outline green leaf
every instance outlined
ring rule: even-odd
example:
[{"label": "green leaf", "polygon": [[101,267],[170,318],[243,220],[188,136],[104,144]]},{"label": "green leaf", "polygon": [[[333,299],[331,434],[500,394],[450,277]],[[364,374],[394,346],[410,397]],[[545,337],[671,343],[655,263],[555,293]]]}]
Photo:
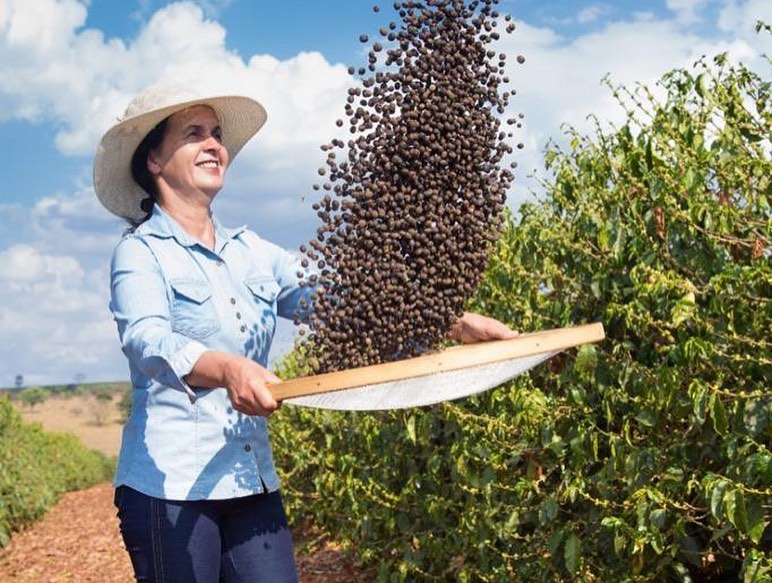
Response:
[{"label": "green leaf", "polygon": [[551,522],[557,517],[559,508],[558,505],[554,499],[550,498],[543,503],[540,508],[539,513],[539,520],[542,525],[545,525]]},{"label": "green leaf", "polygon": [[656,423],[657,419],[656,415],[648,411],[642,411],[635,417],[638,423],[646,427],[654,427]]},{"label": "green leaf", "polygon": [[650,516],[650,520],[653,525],[659,530],[664,530],[665,524],[667,517],[667,513],[665,509],[656,509],[651,512]]},{"label": "green leaf", "polygon": [[729,521],[743,534],[747,534],[748,519],[744,496],[741,490],[729,490],[725,495],[724,499],[726,514]]},{"label": "green leaf", "polygon": [[565,564],[566,568],[570,573],[575,574],[578,572],[581,565],[581,542],[578,536],[572,533],[566,540],[564,550]]},{"label": "green leaf", "polygon": [[764,507],[761,502],[754,500],[748,504],[747,513],[748,526],[747,533],[750,539],[756,544],[760,543],[766,528],[766,523],[768,518]]},{"label": "green leaf", "polygon": [[708,388],[706,384],[699,379],[695,379],[690,382],[688,393],[692,401],[692,410],[696,419],[700,425],[705,422],[706,414],[706,408],[708,392]]},{"label": "green leaf", "polygon": [[728,428],[728,418],[726,409],[720,397],[715,394],[711,396],[711,415],[715,431],[720,435],[726,435]]},{"label": "green leaf", "polygon": [[597,366],[598,359],[597,350],[595,346],[591,344],[585,344],[578,349],[575,364],[575,368],[579,373],[586,374],[593,374]]},{"label": "green leaf", "polygon": [[706,75],[704,73],[697,76],[695,85],[695,89],[698,95],[703,98],[706,96],[708,88],[707,85]]},{"label": "green leaf", "polygon": [[678,326],[691,319],[695,316],[696,312],[695,294],[692,292],[688,292],[676,303],[671,312],[671,319],[674,325]]},{"label": "green leaf", "polygon": [[404,513],[397,513],[397,526],[401,532],[406,532],[410,530],[411,524],[408,516]]},{"label": "green leaf", "polygon": [[415,445],[417,441],[416,436],[416,430],[415,426],[416,422],[415,415],[410,415],[406,421],[406,427],[409,439]]}]

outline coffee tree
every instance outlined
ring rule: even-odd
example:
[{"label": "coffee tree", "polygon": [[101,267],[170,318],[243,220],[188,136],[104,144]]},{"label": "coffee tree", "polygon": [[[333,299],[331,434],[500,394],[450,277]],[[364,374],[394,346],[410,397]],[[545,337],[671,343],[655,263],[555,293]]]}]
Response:
[{"label": "coffee tree", "polygon": [[285,478],[288,507],[295,521],[309,516],[345,542],[355,545],[365,566],[373,565],[381,581],[765,581],[772,577],[770,550],[772,503],[772,352],[769,345],[772,326],[772,244],[769,82],[722,55],[662,77],[656,99],[647,87],[610,87],[627,116],[621,127],[597,127],[590,136],[568,129],[569,146],[548,145],[545,159],[551,175],[538,202],[526,204],[509,220],[471,308],[493,315],[526,332],[599,320],[605,324],[607,340],[560,356],[506,386],[474,398],[430,408],[378,414],[332,414],[284,408],[273,425],[275,446]]},{"label": "coffee tree", "polygon": [[542,471],[537,492],[513,504],[536,511],[533,534],[555,572],[641,580],[714,580],[762,581],[771,576],[769,558],[772,493],[772,382],[772,310],[770,144],[769,82],[720,55],[711,62],[701,60],[690,70],[674,70],[659,82],[665,98],[657,101],[648,89],[611,88],[627,115],[624,126],[585,137],[569,129],[569,150],[549,146],[546,165],[553,173],[544,202],[524,206],[517,222],[511,224],[489,271],[478,305],[530,330],[588,320],[605,322],[608,340],[533,374],[534,383],[549,405],[527,439]]}]

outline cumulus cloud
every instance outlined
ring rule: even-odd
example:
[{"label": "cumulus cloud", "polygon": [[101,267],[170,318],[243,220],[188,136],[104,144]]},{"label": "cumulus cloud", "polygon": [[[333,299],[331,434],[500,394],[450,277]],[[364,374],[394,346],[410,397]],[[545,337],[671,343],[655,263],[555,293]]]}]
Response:
[{"label": "cumulus cloud", "polygon": [[[86,7],[74,0],[11,0],[0,17],[0,75],[12,81],[0,86],[0,116],[51,123],[58,129],[54,141],[62,155],[90,157],[102,133],[122,115],[131,98],[145,86],[164,78],[195,84],[216,93],[242,93],[263,102],[270,115],[262,132],[241,153],[233,168],[227,195],[239,199],[224,207],[240,207],[239,219],[262,225],[266,213],[294,207],[300,215],[303,194],[310,191],[315,167],[324,161],[317,147],[333,137],[334,120],[341,115],[346,91],[354,82],[341,64],[330,64],[320,53],[302,52],[286,60],[258,54],[246,61],[225,46],[226,32],[220,23],[206,18],[202,7],[192,2],[171,3],[155,12],[131,42],[105,38],[99,30],[85,29]],[[40,44],[41,29],[48,41]]]},{"label": "cumulus cloud", "polygon": [[329,64],[319,53],[302,53],[283,62],[268,55],[255,55],[246,63],[225,45],[226,30],[219,23],[206,19],[202,8],[191,2],[174,3],[157,10],[130,44],[118,39],[105,39],[101,31],[83,28],[87,15],[85,5],[74,0],[8,0],[6,7],[0,14],[0,74],[5,79],[0,94],[0,120],[14,118],[36,122],[51,121],[60,128],[56,135],[56,145],[64,155],[90,155],[102,133],[122,114],[131,98],[145,86],[163,78],[195,83],[212,91],[244,93],[265,102],[269,108],[270,122],[262,136],[263,149],[277,152],[272,158],[279,163],[297,144],[321,140],[341,108],[341,93],[352,83],[343,66]]},{"label": "cumulus cloud", "polygon": [[[738,60],[743,60],[752,65],[760,61],[757,51],[751,43],[753,32],[751,28],[736,27],[735,34],[718,39],[703,36],[683,25],[682,20],[656,18],[649,14],[639,14],[627,20],[608,22],[596,31],[573,38],[562,36],[548,28],[519,23],[513,35],[504,35],[499,48],[510,55],[508,72],[518,93],[512,100],[512,113],[521,111],[525,113],[524,127],[519,138],[527,146],[516,154],[519,164],[516,183],[509,200],[515,205],[527,198],[529,191],[538,190],[537,181],[528,178],[529,172],[541,173],[543,145],[550,139],[563,143],[562,125],[566,124],[584,133],[592,131],[595,117],[603,124],[613,124],[624,120],[624,111],[618,106],[604,80],[612,84],[633,87],[637,84],[647,85],[657,94],[656,82],[665,73],[678,67],[688,67],[702,56],[727,51]],[[750,12],[755,14],[752,0],[740,8],[727,8],[722,18],[725,22],[742,20],[747,24]],[[677,2],[681,11],[697,7],[700,0]],[[526,57],[525,63],[518,66],[513,56],[520,53]]]},{"label": "cumulus cloud", "polygon": [[591,5],[582,8],[576,15],[576,21],[581,24],[584,24],[597,21],[602,16],[608,12],[608,6],[604,5]]},{"label": "cumulus cloud", "polygon": [[665,6],[675,14],[677,20],[683,24],[691,24],[700,20],[700,11],[707,5],[714,1],[712,0],[666,0]]},{"label": "cumulus cloud", "polygon": [[87,372],[98,381],[99,375],[106,379],[116,378],[120,363],[120,351],[115,339],[114,327],[107,309],[108,291],[101,272],[84,270],[75,257],[64,255],[44,254],[31,245],[15,245],[0,252],[0,264],[4,265],[0,273],[0,361],[3,365],[0,375],[0,386],[12,386],[16,375],[21,373],[29,384],[48,384],[70,381],[76,374]]},{"label": "cumulus cloud", "polygon": [[[69,157],[82,183],[29,204],[0,204],[0,363],[0,385],[11,386],[16,373],[33,382],[68,382],[79,372],[94,380],[125,378],[126,368],[107,309],[107,263],[112,249],[125,225],[105,212],[96,201],[85,170],[100,136],[124,111],[130,99],[143,87],[164,77],[205,84],[213,91],[242,93],[260,100],[269,110],[268,124],[238,156],[215,208],[222,222],[229,225],[246,223],[271,240],[292,248],[313,232],[315,217],[304,199],[324,158],[317,146],[336,136],[335,118],[341,117],[347,89],[354,83],[341,64],[332,63],[319,53],[301,52],[283,61],[269,54],[240,55],[228,48],[226,30],[216,17],[229,0],[164,3],[154,0],[140,1],[140,31],[131,39],[106,38],[102,31],[86,28],[88,0],[1,0],[0,11],[0,123],[10,119],[51,126],[58,151]],[[772,21],[772,4],[763,0],[666,0],[666,16],[643,12],[612,21],[610,3],[587,3],[570,16],[575,23],[592,23],[592,32],[566,37],[549,28],[518,20],[516,34],[504,36],[499,48],[510,55],[508,73],[517,91],[510,114],[525,113],[524,127],[513,138],[527,146],[517,152],[518,167],[516,185],[510,199],[514,207],[537,185],[527,175],[542,168],[541,151],[548,138],[560,139],[562,122],[584,131],[591,131],[590,113],[607,122],[619,121],[623,114],[601,81],[608,73],[612,83],[652,85],[666,70],[689,65],[700,56],[726,50],[749,63],[760,63],[759,53],[770,53],[769,36],[753,32],[756,20]],[[526,64],[517,66],[514,57],[522,52]],[[292,335],[283,330],[281,345]],[[514,5],[506,1],[502,12]]]},{"label": "cumulus cloud", "polygon": [[741,35],[747,38],[748,43],[753,47],[757,54],[765,54],[772,57],[772,36],[767,32],[756,34],[750,34],[754,29],[758,21],[768,24],[772,24],[772,3],[765,0],[748,0],[744,2],[730,1],[720,11],[717,26],[728,35]]}]

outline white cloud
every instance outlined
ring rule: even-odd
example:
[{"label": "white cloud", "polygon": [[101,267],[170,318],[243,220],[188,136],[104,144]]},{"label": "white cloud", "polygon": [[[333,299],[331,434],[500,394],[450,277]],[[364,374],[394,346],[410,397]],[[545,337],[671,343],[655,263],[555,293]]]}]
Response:
[{"label": "white cloud", "polygon": [[101,273],[85,271],[74,256],[41,253],[38,249],[29,245],[16,245],[0,252],[0,263],[4,266],[0,274],[0,360],[3,364],[0,374],[0,386],[12,386],[16,374],[22,374],[28,384],[46,384],[66,382],[78,373],[87,371],[95,380],[114,378],[121,358],[115,337],[114,327],[107,309],[108,291]]},{"label": "white cloud", "polygon": [[[303,52],[282,61],[266,53],[242,57],[227,48],[225,27],[211,19],[229,0],[169,3],[152,14],[132,40],[106,39],[101,31],[85,28],[88,0],[0,0],[0,122],[13,118],[48,124],[56,130],[56,147],[70,158],[82,184],[71,192],[57,192],[30,207],[0,204],[0,264],[0,386],[12,386],[15,375],[23,373],[28,382],[67,382],[81,372],[94,381],[126,377],[126,367],[107,308],[109,256],[125,225],[98,206],[84,165],[102,135],[141,88],[163,77],[206,84],[215,91],[245,93],[261,101],[269,112],[268,124],[238,156],[215,208],[226,225],[247,223],[267,238],[290,247],[313,234],[316,220],[302,196],[309,195],[324,156],[317,147],[338,132],[334,122],[342,113],[347,88],[353,83],[342,65],[332,64],[320,53]],[[575,21],[597,23],[592,33],[571,38],[519,21],[516,32],[500,42],[509,56],[509,75],[518,93],[512,100],[512,113],[525,112],[524,127],[514,135],[527,146],[515,155],[520,164],[511,201],[517,204],[536,183],[525,178],[528,172],[542,167],[541,150],[549,137],[560,137],[560,124],[567,122],[583,132],[591,131],[589,113],[605,121],[618,121],[623,114],[600,80],[609,72],[613,83],[652,85],[666,70],[689,65],[700,56],[728,50],[738,59],[759,63],[758,53],[770,53],[769,34],[758,35],[752,30],[756,20],[772,21],[772,4],[764,0],[723,0],[717,23],[706,23],[706,6],[719,0],[666,0],[672,15],[666,18],[642,11],[623,21],[608,22],[607,4],[589,3],[575,13]],[[711,37],[692,25],[702,17],[701,25],[719,27]],[[523,53],[526,63],[516,66],[514,56]]]},{"label": "white cloud", "polygon": [[83,273],[74,259],[67,257],[42,256],[34,247],[27,245],[18,245],[10,248],[0,254],[0,260],[4,264],[4,269],[0,271],[0,280],[12,286],[21,286],[38,284],[52,280],[57,283],[64,283],[82,277]]},{"label": "white cloud", "polygon": [[[519,23],[514,35],[504,35],[501,45],[510,56],[508,71],[518,93],[512,100],[512,112],[525,112],[524,127],[519,137],[527,147],[515,154],[519,164],[514,191],[509,200],[516,205],[524,199],[529,188],[539,190],[536,182],[527,178],[526,174],[535,169],[542,175],[542,148],[549,138],[562,142],[560,124],[567,124],[584,133],[592,131],[593,121],[587,117],[591,114],[604,123],[616,123],[623,119],[624,113],[614,100],[610,90],[600,82],[607,76],[612,84],[632,87],[638,83],[647,85],[656,91],[656,81],[665,73],[677,67],[688,67],[701,56],[727,51],[736,58],[753,64],[759,61],[758,54],[746,38],[753,34],[751,30],[718,40],[706,38],[684,28],[679,21],[658,19],[650,15],[637,15],[633,20],[608,23],[600,30],[572,39],[559,36],[550,29]],[[748,14],[753,13],[752,0],[741,10],[727,10],[724,20],[748,18]],[[517,65],[513,57],[521,52],[526,58],[524,65]]]},{"label": "white cloud", "polygon": [[702,8],[714,0],[666,0],[665,4],[668,9],[675,13],[677,20],[683,24],[691,24],[701,20],[700,13]]},{"label": "white cloud", "polygon": [[144,87],[162,78],[173,78],[183,82],[193,82],[220,92],[240,92],[260,99],[269,108],[269,121],[257,149],[265,164],[280,164],[291,157],[298,145],[325,140],[335,118],[342,109],[342,96],[352,82],[342,65],[330,65],[319,53],[302,53],[283,62],[266,55],[252,57],[248,64],[225,46],[226,31],[219,23],[205,18],[201,7],[189,1],[169,4],[155,13],[134,41],[128,45],[117,39],[106,40],[100,31],[82,28],[86,17],[85,7],[74,0],[10,0],[9,6],[0,16],[0,75],[4,80],[0,93],[0,116],[35,121],[52,121],[60,128],[56,136],[56,147],[65,155],[90,155],[102,133],[122,114],[130,99]]},{"label": "white cloud", "polygon": [[[219,23],[205,18],[202,9],[191,1],[170,4],[154,13],[132,43],[105,39],[99,31],[82,29],[86,10],[74,0],[13,0],[4,21],[30,23],[14,27],[26,32],[0,37],[0,75],[17,81],[0,87],[0,104],[10,117],[53,120],[59,129],[54,143],[63,154],[90,156],[103,132],[122,114],[131,98],[145,86],[165,77],[193,83],[219,93],[237,92],[254,97],[265,105],[270,116],[262,132],[240,153],[226,197],[244,198],[239,220],[263,218],[266,210],[265,197],[256,205],[254,196],[256,191],[272,193],[274,208],[279,197],[290,197],[297,205],[303,193],[310,191],[315,169],[324,160],[317,146],[333,137],[334,121],[342,113],[346,91],[353,81],[342,65],[332,65],[319,53],[303,52],[283,62],[269,55],[254,55],[246,62],[225,46],[226,31]],[[42,48],[35,44],[34,22],[55,39]]]},{"label": "white cloud", "polygon": [[729,1],[720,12],[718,23],[719,29],[730,35],[744,37],[757,53],[762,54],[764,53],[772,57],[772,35],[768,32],[754,33],[757,20],[772,25],[772,3],[766,0],[748,0],[744,2]]},{"label": "white cloud", "polygon": [[582,8],[577,14],[576,21],[581,24],[585,24],[596,21],[601,17],[608,12],[608,6],[604,5],[591,5]]}]

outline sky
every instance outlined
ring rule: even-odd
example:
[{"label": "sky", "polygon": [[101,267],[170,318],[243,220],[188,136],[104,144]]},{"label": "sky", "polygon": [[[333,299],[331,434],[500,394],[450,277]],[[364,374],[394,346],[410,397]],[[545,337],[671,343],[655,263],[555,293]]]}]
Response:
[{"label": "sky", "polygon": [[[336,136],[335,120],[342,117],[348,88],[358,83],[345,69],[366,63],[366,47],[357,38],[364,33],[375,39],[378,29],[395,18],[391,2],[382,2],[377,13],[368,0],[193,0],[174,2],[145,0],[0,0],[0,133],[5,169],[0,188],[0,387],[12,387],[21,374],[24,386],[128,380],[128,369],[109,310],[109,259],[126,225],[99,205],[91,185],[93,154],[101,135],[121,116],[132,97],[149,84],[168,78],[222,93],[239,93],[258,99],[268,110],[268,123],[235,159],[213,209],[225,226],[247,225],[263,237],[293,251],[314,234],[318,222],[311,208],[316,171],[325,161],[319,146]],[[607,76],[614,84],[654,86],[663,73],[724,51],[769,78],[770,35],[755,33],[756,20],[772,24],[772,1],[758,0],[500,0],[499,12],[512,15],[518,28],[495,48],[506,53],[516,94],[507,113],[524,113],[524,124],[514,139],[526,146],[517,152],[518,169],[507,203],[513,208],[539,193],[539,178],[544,176],[542,154],[548,139],[562,143],[566,123],[581,131],[591,131],[590,114],[604,123],[618,123],[624,115],[601,80]],[[279,358],[291,345],[293,328],[281,326],[271,359]],[[525,55],[525,63],[517,65],[515,55]]]}]

